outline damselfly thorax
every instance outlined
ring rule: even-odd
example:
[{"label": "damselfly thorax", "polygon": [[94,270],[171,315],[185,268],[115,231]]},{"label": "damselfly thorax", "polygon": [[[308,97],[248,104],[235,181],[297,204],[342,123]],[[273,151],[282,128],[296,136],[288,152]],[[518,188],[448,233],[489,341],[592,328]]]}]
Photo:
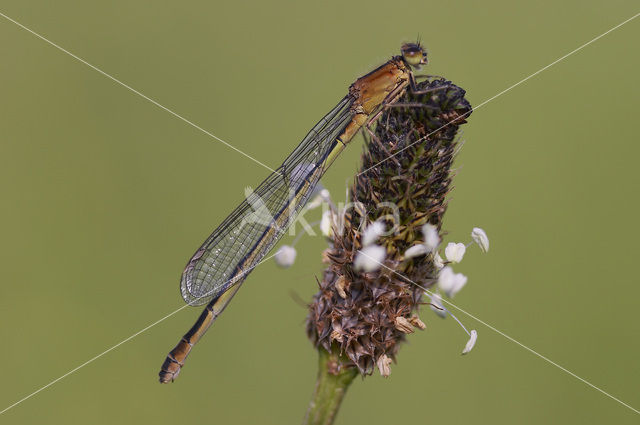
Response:
[{"label": "damselfly thorax", "polygon": [[350,86],[348,94],[324,117],[315,125],[279,168],[257,187],[255,191],[237,207],[205,241],[189,261],[182,275],[180,288],[184,301],[191,305],[208,304],[194,325],[167,356],[159,374],[161,383],[173,381],[178,375],[190,351],[228,304],[246,277],[263,259],[279,239],[307,201],[323,174],[360,129],[364,127],[370,131],[370,126],[378,119],[384,108],[395,103],[409,86],[416,92],[414,71],[427,63],[427,54],[419,44],[409,43],[402,46],[401,55],[392,57],[389,61],[357,80]]}]

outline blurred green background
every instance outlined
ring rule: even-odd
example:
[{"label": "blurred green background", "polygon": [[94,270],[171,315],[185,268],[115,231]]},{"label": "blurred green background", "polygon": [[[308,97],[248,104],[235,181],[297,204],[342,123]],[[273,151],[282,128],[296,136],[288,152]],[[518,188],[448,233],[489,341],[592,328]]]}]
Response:
[{"label": "blurred green background", "polygon": [[[0,336],[3,358],[0,410],[182,306],[177,284],[183,267],[196,248],[242,198],[245,185],[258,185],[268,171],[13,24],[0,17],[0,235]],[[459,269],[470,278],[454,303],[635,407],[640,407],[638,244],[640,237],[637,121],[640,19],[628,24],[474,112],[464,130],[466,143],[457,161],[459,171],[445,224],[449,241],[468,241],[472,226],[485,227],[493,244],[488,255],[471,248]],[[474,106],[638,12],[638,3],[630,1],[299,2],[107,2],[2,0],[0,11],[269,165],[276,168],[309,128],[345,94],[349,83],[398,52],[399,44],[420,35],[430,52],[429,73],[443,75],[465,88]],[[254,271],[230,307],[194,351],[178,381],[171,385],[158,385],[156,374],[167,352],[201,312],[188,307],[0,416],[0,423],[174,424],[178,423],[277,424],[301,422],[314,384],[317,357],[304,332],[305,311],[289,292],[309,301],[321,271],[321,237],[302,239],[295,267],[281,271],[270,261]],[[464,315],[459,317],[480,335],[471,355],[459,356],[467,338],[451,319],[442,321],[426,308],[422,314],[429,330],[410,336],[389,379],[374,377],[354,382],[337,420],[338,424],[432,423],[561,424],[638,423],[638,415]],[[357,165],[363,139],[359,136],[322,180],[339,201]]]}]

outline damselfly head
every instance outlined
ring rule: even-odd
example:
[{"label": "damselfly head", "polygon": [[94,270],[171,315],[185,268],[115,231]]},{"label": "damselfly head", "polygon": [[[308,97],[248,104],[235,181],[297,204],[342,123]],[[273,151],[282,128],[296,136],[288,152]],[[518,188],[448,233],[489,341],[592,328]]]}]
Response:
[{"label": "damselfly head", "polygon": [[426,65],[428,62],[427,57],[427,53],[419,43],[404,43],[401,48],[402,56],[405,62],[412,67],[419,69],[422,65]]}]

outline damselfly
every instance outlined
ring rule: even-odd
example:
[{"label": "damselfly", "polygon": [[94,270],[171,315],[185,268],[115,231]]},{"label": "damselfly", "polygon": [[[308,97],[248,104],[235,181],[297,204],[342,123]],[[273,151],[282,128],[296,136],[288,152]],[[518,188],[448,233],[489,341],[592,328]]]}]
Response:
[{"label": "damselfly", "polygon": [[348,94],[324,117],[314,126],[286,160],[239,205],[206,240],[189,261],[182,275],[180,287],[183,298],[190,305],[208,304],[197,321],[167,356],[159,373],[160,382],[165,383],[176,379],[190,351],[224,309],[238,290],[249,272],[259,263],[276,243],[300,210],[306,203],[320,178],[355,135],[363,126],[370,131],[370,127],[379,117],[385,107],[394,104],[409,87],[417,93],[414,71],[427,64],[427,54],[419,43],[408,43],[401,46],[401,55],[395,56],[381,66],[357,80],[350,86]]}]

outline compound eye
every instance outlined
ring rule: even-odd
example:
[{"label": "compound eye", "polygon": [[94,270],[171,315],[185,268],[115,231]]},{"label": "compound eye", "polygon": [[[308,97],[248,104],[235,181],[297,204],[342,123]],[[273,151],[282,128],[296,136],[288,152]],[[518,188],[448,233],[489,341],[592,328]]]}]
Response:
[{"label": "compound eye", "polygon": [[411,50],[413,51],[405,51],[403,55],[406,62],[413,66],[417,66],[418,65],[422,62],[423,58],[423,53],[419,51],[415,51]]},{"label": "compound eye", "polygon": [[416,67],[427,63],[426,54],[421,46],[417,44],[410,43],[403,45],[401,50],[403,58],[409,65]]}]

